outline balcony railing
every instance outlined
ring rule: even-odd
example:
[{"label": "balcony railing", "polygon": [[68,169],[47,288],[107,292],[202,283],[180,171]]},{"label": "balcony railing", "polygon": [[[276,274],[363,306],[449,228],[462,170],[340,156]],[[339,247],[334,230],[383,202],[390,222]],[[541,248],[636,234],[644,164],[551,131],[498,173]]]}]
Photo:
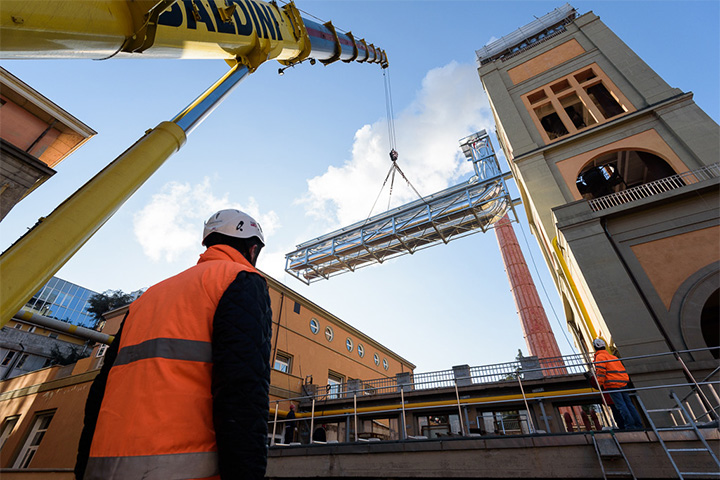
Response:
[{"label": "balcony railing", "polygon": [[[340,391],[346,396],[383,394],[414,390],[426,390],[444,388],[452,388],[456,385],[465,386],[509,381],[517,382],[518,377],[525,380],[557,376],[582,374],[587,371],[587,363],[580,354],[551,358],[525,357],[517,361],[504,363],[472,367],[465,365],[455,367],[449,370],[431,372],[399,374],[395,377],[364,380],[352,380],[340,386]],[[319,393],[324,394],[328,389],[321,388]]]},{"label": "balcony railing", "polygon": [[[427,439],[441,434],[412,433],[424,428],[417,419],[424,416],[456,417],[457,423],[449,420],[436,427],[444,432],[443,436],[458,436],[557,433],[609,428],[617,428],[601,391],[591,388],[568,390],[560,383],[560,389],[537,388],[537,383],[525,383],[551,377],[574,376],[591,372],[593,361],[579,354],[551,358],[523,357],[515,362],[475,367],[461,365],[449,370],[425,373],[401,372],[393,378],[358,380],[308,390],[304,396],[271,401],[270,437],[271,445],[292,443],[301,444]],[[720,406],[718,368],[698,383],[681,357],[704,355],[720,347],[659,353],[622,358],[625,366],[637,362],[646,365],[649,358],[673,357],[688,377],[688,383],[675,383],[636,387],[632,390],[637,392],[670,390],[674,402],[661,402],[658,407],[673,406],[669,409],[646,410],[637,396],[642,413],[657,435],[656,424],[664,429],[675,426],[680,430],[687,430],[686,424],[693,422],[709,426],[718,425]],[[473,390],[457,388],[494,384],[503,386],[503,396],[467,395]],[[553,427],[547,420],[545,408],[562,413],[564,420]],[[543,416],[536,416],[530,402],[549,401],[547,407],[540,407]],[[517,384],[521,393],[508,396],[506,386]],[[372,403],[359,404],[367,395],[384,394],[392,395],[373,398]],[[285,418],[291,405],[296,405],[298,412],[295,418]],[[649,413],[661,413],[660,418],[650,421]],[[322,438],[315,438],[316,426],[323,431]],[[683,399],[676,397],[674,391],[685,392]],[[425,395],[433,393],[444,395],[433,398]],[[446,389],[454,388],[454,399]],[[579,408],[590,406],[590,414]],[[297,440],[292,440],[297,426]],[[339,401],[329,406],[328,400]],[[406,412],[415,412],[412,418]],[[410,396],[412,392],[424,394]],[[433,388],[445,391],[432,392]]]},{"label": "balcony railing", "polygon": [[720,163],[716,163],[711,165],[702,167],[698,169],[671,176],[618,192],[588,201],[591,209],[596,212],[646,198],[710,179],[720,177]]}]

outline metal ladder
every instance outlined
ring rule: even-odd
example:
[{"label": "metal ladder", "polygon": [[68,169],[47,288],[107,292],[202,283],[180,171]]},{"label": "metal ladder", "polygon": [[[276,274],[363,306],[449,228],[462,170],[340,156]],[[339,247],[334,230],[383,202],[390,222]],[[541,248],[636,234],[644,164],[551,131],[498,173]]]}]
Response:
[{"label": "metal ladder", "polygon": [[[596,434],[595,432],[590,432],[604,479],[607,480],[609,476],[617,478],[624,477],[630,478],[636,480],[636,477],[624,452],[614,432],[611,430],[607,433]],[[626,470],[606,470],[606,466],[616,466],[621,458],[624,461]]]},{"label": "metal ladder", "polygon": [[[688,413],[682,403],[676,395],[674,391],[671,391],[669,396],[676,402],[676,407],[661,409],[646,409],[640,398],[637,397],[638,402],[646,414],[646,417],[650,424],[659,442],[680,479],[684,480],[686,476],[715,476],[720,478],[720,462],[700,431],[698,429],[697,425],[692,417]],[[673,454],[699,453],[704,452],[711,456],[718,468],[718,471],[708,472],[703,472],[681,471],[673,458]],[[699,441],[703,444],[704,448],[668,448],[659,433],[663,431],[693,431]],[[652,413],[658,413],[660,412],[680,412],[682,418],[687,419],[687,423],[683,425],[677,425],[673,427],[657,427],[652,419]]]}]

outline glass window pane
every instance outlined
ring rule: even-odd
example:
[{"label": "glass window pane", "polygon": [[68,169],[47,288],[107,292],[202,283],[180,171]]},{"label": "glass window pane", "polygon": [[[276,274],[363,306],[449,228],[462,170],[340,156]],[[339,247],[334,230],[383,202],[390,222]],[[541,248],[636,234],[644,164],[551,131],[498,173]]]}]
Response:
[{"label": "glass window pane", "polygon": [[317,334],[319,330],[319,323],[316,318],[312,318],[310,322],[310,327],[311,331],[313,334]]}]

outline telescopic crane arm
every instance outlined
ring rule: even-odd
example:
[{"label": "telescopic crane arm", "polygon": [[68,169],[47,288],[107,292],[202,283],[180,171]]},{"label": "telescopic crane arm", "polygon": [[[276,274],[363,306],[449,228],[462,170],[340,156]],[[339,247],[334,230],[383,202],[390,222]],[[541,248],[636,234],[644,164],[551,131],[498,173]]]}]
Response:
[{"label": "telescopic crane arm", "polygon": [[253,71],[263,62],[274,59],[285,65],[292,65],[309,58],[328,64],[339,60],[378,63],[384,68],[388,65],[386,53],[349,33],[341,33],[329,22],[321,24],[302,17],[292,1],[281,7],[274,2],[269,3],[258,0],[44,0],[4,0],[0,19],[0,58],[83,58],[136,57],[200,59],[223,59],[232,64],[241,62]]},{"label": "telescopic crane arm", "polygon": [[4,279],[0,284],[0,326],[5,325],[25,304],[82,246],[167,159],[184,145],[187,136],[243,79],[267,60],[274,59],[289,67],[309,58],[328,64],[338,61],[378,63],[385,69],[388,65],[386,53],[349,33],[339,33],[330,22],[321,24],[303,18],[292,2],[279,8],[275,2],[268,3],[257,0],[3,0],[0,15],[0,59],[141,57],[146,58],[222,58],[232,66],[231,70],[170,121],[161,122],[38,223],[0,256],[0,270]]}]

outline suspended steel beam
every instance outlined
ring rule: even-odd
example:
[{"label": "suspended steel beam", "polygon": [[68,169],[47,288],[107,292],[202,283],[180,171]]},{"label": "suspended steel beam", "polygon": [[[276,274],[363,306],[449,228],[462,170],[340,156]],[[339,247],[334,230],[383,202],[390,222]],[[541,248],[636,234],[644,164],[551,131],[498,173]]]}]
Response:
[{"label": "suspended steel beam", "polygon": [[445,243],[481,231],[485,231],[512,209],[513,204],[504,180],[511,175],[501,173],[488,135],[483,130],[459,141],[464,153],[473,163],[477,175],[466,182],[452,187],[301,244],[293,252],[286,254],[286,271],[307,284],[365,266],[377,263],[441,243]]}]

